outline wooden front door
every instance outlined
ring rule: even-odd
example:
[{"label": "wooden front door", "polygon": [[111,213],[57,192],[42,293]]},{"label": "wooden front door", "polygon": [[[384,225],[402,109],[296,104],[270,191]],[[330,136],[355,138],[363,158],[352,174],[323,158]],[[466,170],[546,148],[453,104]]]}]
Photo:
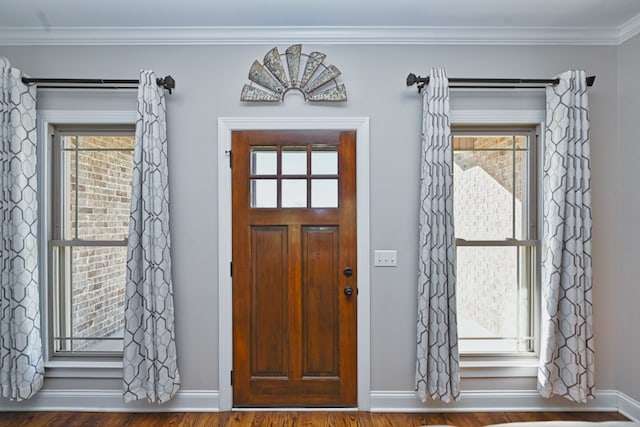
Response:
[{"label": "wooden front door", "polygon": [[233,406],[357,406],[357,337],[356,206],[356,136],[354,131],[318,131],[233,131],[232,136],[232,186],[233,380]]}]

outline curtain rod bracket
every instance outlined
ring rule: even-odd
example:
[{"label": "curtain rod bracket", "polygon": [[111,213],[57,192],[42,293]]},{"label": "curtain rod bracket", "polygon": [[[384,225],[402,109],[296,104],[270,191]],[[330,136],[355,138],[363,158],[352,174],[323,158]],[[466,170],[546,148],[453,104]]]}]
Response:
[{"label": "curtain rod bracket", "polygon": [[429,79],[428,77],[423,77],[417,76],[413,73],[409,73],[407,77],[406,82],[407,87],[411,86],[417,83],[418,92],[421,93],[422,90],[427,83],[428,83]]},{"label": "curtain rod bracket", "polygon": [[169,94],[172,94],[172,90],[175,89],[176,82],[174,78],[172,76],[168,75],[163,78],[158,78],[157,80],[157,84],[162,87],[166,90],[168,90]]}]

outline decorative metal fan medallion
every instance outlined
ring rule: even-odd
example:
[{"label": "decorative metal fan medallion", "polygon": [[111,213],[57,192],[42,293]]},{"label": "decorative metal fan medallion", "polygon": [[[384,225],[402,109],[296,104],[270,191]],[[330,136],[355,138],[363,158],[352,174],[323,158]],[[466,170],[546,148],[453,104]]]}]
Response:
[{"label": "decorative metal fan medallion", "polygon": [[[297,90],[302,93],[306,101],[315,102],[340,102],[348,100],[344,84],[337,84],[336,79],[341,73],[339,69],[333,65],[324,65],[325,54],[320,52],[302,53],[302,45],[298,44],[287,48],[285,54],[280,54],[276,46],[265,55],[262,65],[256,59],[250,68],[249,75],[250,84],[244,84],[241,95],[241,101],[250,102],[282,102],[287,92],[291,90]],[[300,77],[301,61],[306,57],[306,61]],[[286,71],[283,62],[284,56],[286,64]]]}]

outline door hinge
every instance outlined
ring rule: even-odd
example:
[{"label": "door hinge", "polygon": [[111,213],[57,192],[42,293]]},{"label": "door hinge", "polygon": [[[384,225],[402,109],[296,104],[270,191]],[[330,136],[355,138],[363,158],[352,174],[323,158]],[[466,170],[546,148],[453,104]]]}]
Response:
[{"label": "door hinge", "polygon": [[230,262],[230,277],[234,276],[233,275],[233,269],[232,262]]},{"label": "door hinge", "polygon": [[230,372],[230,385],[233,386],[234,384],[234,374],[232,369]]},{"label": "door hinge", "polygon": [[224,152],[228,155],[229,159],[229,167],[232,168],[232,152],[231,150],[227,150]]}]

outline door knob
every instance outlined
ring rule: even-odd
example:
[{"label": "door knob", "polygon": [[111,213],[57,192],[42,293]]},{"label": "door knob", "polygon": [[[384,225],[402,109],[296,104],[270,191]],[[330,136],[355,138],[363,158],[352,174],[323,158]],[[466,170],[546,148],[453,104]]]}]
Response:
[{"label": "door knob", "polygon": [[353,295],[353,288],[349,286],[348,286],[344,288],[344,294],[349,297],[352,295]]},{"label": "door knob", "polygon": [[346,267],[343,272],[345,277],[351,277],[353,273],[351,267]]}]

